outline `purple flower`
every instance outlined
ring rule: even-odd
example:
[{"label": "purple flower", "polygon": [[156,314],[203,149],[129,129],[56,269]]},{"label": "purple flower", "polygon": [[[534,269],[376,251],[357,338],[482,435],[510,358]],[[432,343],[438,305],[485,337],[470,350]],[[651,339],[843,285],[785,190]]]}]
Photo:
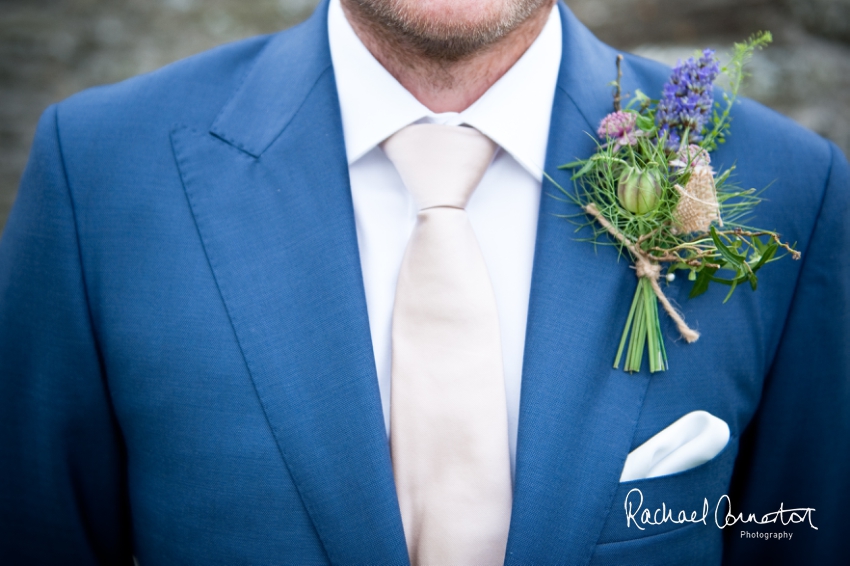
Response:
[{"label": "purple flower", "polygon": [[597,135],[609,143],[613,141],[615,143],[614,152],[627,145],[631,146],[637,144],[637,139],[641,134],[636,128],[637,115],[632,112],[617,111],[609,114],[603,118],[597,131]]},{"label": "purple flower", "polygon": [[702,131],[710,116],[713,103],[713,82],[719,74],[720,68],[713,50],[707,48],[699,59],[690,58],[677,64],[662,91],[662,98],[657,107],[656,120],[660,128],[659,135],[667,134],[667,146],[672,150],[678,150],[682,142],[682,137],[687,130],[688,143],[696,143],[702,140]]}]

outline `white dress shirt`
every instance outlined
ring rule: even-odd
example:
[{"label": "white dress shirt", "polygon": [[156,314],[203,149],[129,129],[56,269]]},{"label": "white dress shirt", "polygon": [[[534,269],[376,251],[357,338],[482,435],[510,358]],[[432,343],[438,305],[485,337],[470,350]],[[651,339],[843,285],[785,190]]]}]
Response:
[{"label": "white dress shirt", "polygon": [[416,220],[417,208],[394,168],[378,144],[408,124],[423,122],[472,126],[491,138],[500,147],[466,209],[481,248],[495,292],[501,330],[512,472],[515,466],[521,378],[528,306],[542,180],[552,106],[561,56],[561,21],[556,6],[539,36],[512,68],[464,112],[435,114],[422,104],[382,67],[358,38],[346,18],[338,0],[330,0],[328,19],[330,49],[339,97],[369,322],[385,422],[389,434],[391,371],[391,324],[397,278],[407,243]]}]

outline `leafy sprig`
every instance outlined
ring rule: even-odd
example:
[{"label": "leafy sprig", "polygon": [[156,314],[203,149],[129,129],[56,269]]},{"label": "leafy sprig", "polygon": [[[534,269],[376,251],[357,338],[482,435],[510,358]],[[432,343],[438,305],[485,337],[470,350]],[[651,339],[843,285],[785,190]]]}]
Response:
[{"label": "leafy sprig", "polygon": [[[756,50],[761,50],[772,42],[772,34],[768,31],[762,31],[753,35],[746,42],[733,44],[733,55],[729,62],[721,68],[721,74],[728,78],[728,91],[723,92],[722,97],[724,102],[721,114],[715,109],[712,115],[711,128],[700,145],[709,151],[715,150],[718,144],[724,143],[729,129],[731,120],[730,114],[745,79],[750,74],[745,71],[745,66],[752,57]],[[715,103],[716,108],[721,108],[720,103]]]},{"label": "leafy sprig", "polygon": [[[689,328],[658,285],[665,264],[668,281],[679,271],[686,271],[693,286],[689,297],[696,297],[706,292],[712,282],[728,286],[727,302],[738,286],[747,283],[755,291],[759,283],[756,274],[763,266],[788,254],[796,259],[801,255],[772,232],[746,226],[752,211],[761,201],[760,190],[739,188],[734,179],[734,165],[716,174],[709,165],[708,153],[725,141],[730,126],[732,110],[746,75],[745,66],[755,50],[772,42],[770,32],[762,32],[735,46],[731,61],[718,69],[727,77],[730,85],[708,119],[703,101],[709,97],[718,66],[710,49],[678,66],[664,92],[664,114],[658,114],[661,103],[638,90],[621,109],[620,56],[617,61],[618,70],[614,102],[615,112],[606,117],[600,126],[596,152],[588,158],[563,165],[559,168],[572,170],[573,191],[567,190],[553,181],[566,198],[581,208],[582,212],[566,217],[581,228],[591,227],[593,244],[617,246],[621,255],[627,255],[633,260],[639,280],[614,363],[617,368],[625,351],[625,371],[639,371],[646,346],[651,372],[667,369],[667,357],[658,320],[658,301],[662,304],[688,342],[695,341],[700,335]],[[695,224],[682,221],[689,206],[696,206],[700,213]],[[700,191],[708,191],[710,197],[699,197]],[[688,145],[688,140],[698,140],[698,145]],[[675,118],[680,107],[683,119]]]}]

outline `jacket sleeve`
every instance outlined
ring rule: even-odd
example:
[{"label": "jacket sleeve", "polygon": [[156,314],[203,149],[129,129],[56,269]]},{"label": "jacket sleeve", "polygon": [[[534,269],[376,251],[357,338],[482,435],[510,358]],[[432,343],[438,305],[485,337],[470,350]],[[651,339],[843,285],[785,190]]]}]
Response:
[{"label": "jacket sleeve", "polygon": [[[759,409],[744,434],[730,492],[734,513],[763,515],[781,509],[812,508],[811,523],[786,524],[792,517],[787,512],[773,524],[737,524],[724,530],[726,564],[845,564],[850,552],[850,408],[850,167],[839,149],[831,144],[832,160],[819,215],[808,247],[804,253],[802,270],[780,344],[765,384]],[[741,531],[784,532],[793,533],[791,540],[763,540],[742,538]]]},{"label": "jacket sleeve", "polygon": [[108,387],[101,365],[87,301],[73,203],[64,167],[57,120],[57,108],[47,109],[39,125],[30,159],[0,245],[0,487],[0,562],[11,565],[72,564],[132,564],[126,489],[126,466],[121,437],[110,404]]}]

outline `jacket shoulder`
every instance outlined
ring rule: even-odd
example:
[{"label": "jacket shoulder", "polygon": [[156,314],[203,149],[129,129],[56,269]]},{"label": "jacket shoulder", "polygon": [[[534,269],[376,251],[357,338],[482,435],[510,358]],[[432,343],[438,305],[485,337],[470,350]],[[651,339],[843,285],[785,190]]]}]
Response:
[{"label": "jacket shoulder", "polygon": [[142,124],[160,124],[177,120],[188,125],[208,125],[237,88],[257,57],[273,36],[259,36],[218,47],[170,64],[155,71],[134,77],[115,84],[94,87],[76,94],[58,104],[57,114],[62,132],[72,133],[77,130],[92,132],[103,128],[113,131],[128,127],[137,127]]}]

